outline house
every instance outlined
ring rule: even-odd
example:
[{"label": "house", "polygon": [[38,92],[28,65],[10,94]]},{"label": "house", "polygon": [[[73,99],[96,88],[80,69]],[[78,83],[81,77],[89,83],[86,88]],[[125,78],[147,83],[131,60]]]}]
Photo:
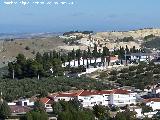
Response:
[{"label": "house", "polygon": [[92,107],[97,104],[102,104],[103,98],[101,97],[104,97],[99,94],[98,96],[98,93],[96,91],[84,90],[78,97],[77,99],[80,101],[83,107]]},{"label": "house", "polygon": [[113,90],[110,94],[110,103],[108,104],[118,106],[124,106],[132,104],[136,104],[136,94],[138,93],[133,93],[129,91],[120,89],[117,89]]},{"label": "house", "polygon": [[78,97],[78,99],[81,103],[83,107],[93,107],[95,105],[103,105],[108,106],[108,104],[110,100],[109,98],[111,91],[104,91],[90,90],[84,90]]},{"label": "house", "polygon": [[100,91],[96,90],[83,90],[75,92],[67,93],[59,93],[55,98],[54,96],[54,101],[62,100],[67,101],[75,99],[81,102],[82,106],[85,107],[93,107],[95,105],[100,105],[109,106],[107,105],[123,106],[132,104],[136,104],[136,93],[133,93],[129,91],[120,89],[116,89],[114,90],[104,90]]},{"label": "house", "polygon": [[136,118],[142,118],[143,116],[142,112],[142,108],[138,106],[129,106],[129,110],[135,112],[136,112]]},{"label": "house", "polygon": [[55,100],[56,102],[60,100],[69,101],[75,99],[76,99],[76,97],[80,94],[78,93],[82,91],[76,91],[78,92],[73,92],[69,93],[65,92],[67,93],[60,93],[54,98],[54,102]]},{"label": "house", "polygon": [[132,61],[149,61],[153,59],[153,57],[151,53],[133,53],[129,54],[126,54],[127,57]]},{"label": "house", "polygon": [[52,112],[54,110],[52,108],[53,100],[47,97],[43,97],[45,98],[40,98],[39,101],[44,104],[46,111],[47,112]]},{"label": "house", "polygon": [[13,105],[9,105],[9,106],[11,110],[11,112],[13,116],[16,115],[23,115],[30,111],[31,109],[32,111],[32,108],[25,106]]},{"label": "house", "polygon": [[[95,59],[93,58],[87,60],[87,59],[82,60],[84,59],[82,58],[81,57],[79,62],[81,62],[79,64],[82,65],[87,66],[87,64],[91,65],[95,63]],[[110,56],[112,57],[106,56],[104,62],[107,62],[107,59],[109,59],[110,64],[114,64],[119,61],[118,56],[119,55],[114,56]],[[78,62],[78,60],[73,60],[69,62],[64,62],[66,63],[62,64],[62,67],[65,67],[69,65],[72,67],[78,67]],[[102,58],[96,58],[97,67],[99,65],[97,64],[102,62]]]},{"label": "house", "polygon": [[34,101],[32,101],[29,99],[20,99],[17,103],[17,105],[24,106],[34,106]]},{"label": "house", "polygon": [[144,101],[148,107],[149,106],[152,107],[153,111],[158,110],[160,110],[160,98],[151,98],[147,99],[144,99]]}]

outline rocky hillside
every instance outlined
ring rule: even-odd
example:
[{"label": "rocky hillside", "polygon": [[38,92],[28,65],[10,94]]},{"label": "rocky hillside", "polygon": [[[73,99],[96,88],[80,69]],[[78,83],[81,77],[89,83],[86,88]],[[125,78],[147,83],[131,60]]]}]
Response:
[{"label": "rocky hillside", "polygon": [[94,37],[96,38],[109,39],[107,40],[116,39],[121,39],[125,37],[129,37],[131,36],[135,39],[140,39],[144,38],[144,37],[152,34],[156,36],[160,36],[160,29],[143,29],[139,30],[132,31],[120,32],[99,32],[94,35],[93,34],[93,39]]}]

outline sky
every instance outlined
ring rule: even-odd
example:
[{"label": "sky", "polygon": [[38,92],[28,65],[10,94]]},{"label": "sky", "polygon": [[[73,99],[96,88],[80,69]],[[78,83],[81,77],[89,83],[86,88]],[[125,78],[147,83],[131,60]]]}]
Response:
[{"label": "sky", "polygon": [[[20,0],[0,0],[0,33],[13,33],[36,32],[62,32],[74,30],[79,30],[84,31],[82,30],[105,31],[121,31],[137,29],[146,28],[160,28],[160,15],[159,13],[160,9],[159,4],[160,6],[160,0],[21,0],[26,1],[31,3],[27,5],[17,4],[7,5],[3,3],[11,1],[20,3],[22,1]],[[67,3],[63,5],[61,4],[56,5],[54,4],[48,5],[47,2],[57,2],[59,3],[63,1]],[[37,1],[40,2],[45,2],[45,4],[41,5],[32,4]],[[68,4],[72,2],[75,4]]]}]

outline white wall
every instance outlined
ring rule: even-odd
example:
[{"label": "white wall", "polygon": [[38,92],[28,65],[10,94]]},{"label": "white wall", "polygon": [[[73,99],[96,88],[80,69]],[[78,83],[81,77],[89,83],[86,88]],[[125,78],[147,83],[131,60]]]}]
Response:
[{"label": "white wall", "polygon": [[108,104],[119,106],[123,106],[131,104],[136,104],[136,98],[135,94],[131,93],[133,94],[111,94],[110,97],[110,103]]},{"label": "white wall", "polygon": [[146,103],[146,105],[152,107],[153,111],[156,110],[160,110],[160,102],[155,102],[151,101],[151,102]]},{"label": "white wall", "polygon": [[55,96],[54,101],[56,101],[56,102],[60,100],[69,101],[75,98],[73,97],[56,97]]},{"label": "white wall", "polygon": [[[19,102],[21,106],[33,106],[34,104],[34,102],[30,102],[30,100],[28,99],[24,100],[20,100]],[[25,105],[26,104],[28,105]]]}]

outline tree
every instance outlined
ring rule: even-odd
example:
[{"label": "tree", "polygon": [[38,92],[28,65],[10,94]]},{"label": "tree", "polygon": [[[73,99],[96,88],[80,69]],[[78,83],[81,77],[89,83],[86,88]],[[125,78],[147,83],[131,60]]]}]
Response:
[{"label": "tree", "polygon": [[8,65],[8,75],[9,77],[14,79],[15,75],[14,76],[15,72],[15,67],[13,63],[11,62],[9,62]]},{"label": "tree", "polygon": [[146,104],[144,103],[143,103],[140,105],[142,109],[142,113],[149,112],[153,111],[152,107],[144,105]]},{"label": "tree", "polygon": [[107,56],[111,56],[110,55],[109,49],[105,46],[104,48],[103,46],[103,51],[101,57],[103,64],[104,67],[104,62],[106,62],[106,60],[105,60]]},{"label": "tree", "polygon": [[23,67],[24,63],[25,65],[26,60],[25,56],[22,54],[18,54],[18,56],[16,58],[16,62]]},{"label": "tree", "polygon": [[53,70],[53,74],[57,76],[63,76],[63,71],[64,71],[62,67],[62,63],[60,59],[56,58],[54,58],[52,62]]},{"label": "tree", "polygon": [[26,120],[48,120],[48,115],[45,111],[41,111],[33,110],[29,112],[26,114]]},{"label": "tree", "polygon": [[34,110],[37,111],[45,111],[45,105],[44,104],[39,101],[41,100],[39,100],[35,102],[34,105]]},{"label": "tree", "polygon": [[36,61],[39,63],[43,63],[43,59],[42,55],[38,52],[37,51],[36,57]]},{"label": "tree", "polygon": [[95,64],[98,62],[96,62],[98,55],[97,49],[97,45],[95,43],[94,48],[92,52],[92,53],[95,60],[94,65],[94,67],[98,66]]},{"label": "tree", "polygon": [[75,60],[74,61],[74,67],[75,65],[76,54],[74,48],[71,53],[71,59]]},{"label": "tree", "polygon": [[137,113],[131,111],[127,109],[126,111],[122,112],[118,112],[115,117],[115,120],[136,120],[135,114]]},{"label": "tree", "polygon": [[[92,54],[90,48],[88,46],[87,56],[88,56],[90,60],[90,64],[91,64],[91,60]],[[88,62],[88,59],[87,60]]]},{"label": "tree", "polygon": [[85,65],[84,60],[87,59],[87,51],[85,49],[83,52],[82,58],[83,56],[83,67]]},{"label": "tree", "polygon": [[43,73],[43,68],[42,64],[38,63],[37,61],[33,61],[30,65],[29,70],[30,68],[31,74],[33,77],[36,76],[38,77],[39,80],[39,75],[42,75]]},{"label": "tree", "polygon": [[61,106],[60,102],[55,102],[52,104],[53,114],[57,115],[62,112],[62,104]]},{"label": "tree", "polygon": [[79,49],[77,50],[76,51],[76,56],[78,60],[78,66],[80,66],[80,59],[82,55],[81,54],[81,50]]},{"label": "tree", "polygon": [[96,117],[100,120],[103,120],[109,117],[109,114],[107,108],[104,106],[99,105],[95,105],[94,107],[93,105],[93,112]]},{"label": "tree", "polygon": [[2,119],[7,118],[11,115],[11,110],[6,101],[0,101],[0,118],[4,118]]}]

